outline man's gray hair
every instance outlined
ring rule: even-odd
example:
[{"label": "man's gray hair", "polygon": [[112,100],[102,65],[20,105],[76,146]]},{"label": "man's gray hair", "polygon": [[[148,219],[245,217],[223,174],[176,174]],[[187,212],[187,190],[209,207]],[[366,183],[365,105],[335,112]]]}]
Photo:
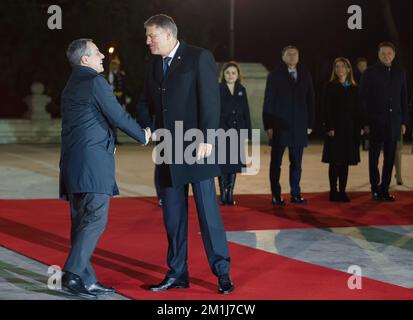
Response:
[{"label": "man's gray hair", "polygon": [[93,40],[91,39],[90,39],[83,38],[72,41],[69,45],[66,52],[66,55],[69,61],[72,66],[80,65],[80,60],[82,56],[90,56],[91,52],[89,46],[88,47],[88,42],[93,42]]},{"label": "man's gray hair", "polygon": [[175,38],[177,38],[178,30],[177,26],[174,21],[173,18],[167,15],[163,14],[158,14],[153,16],[152,16],[144,22],[144,28],[146,28],[149,26],[156,26],[163,29],[167,29],[171,30],[172,33]]}]

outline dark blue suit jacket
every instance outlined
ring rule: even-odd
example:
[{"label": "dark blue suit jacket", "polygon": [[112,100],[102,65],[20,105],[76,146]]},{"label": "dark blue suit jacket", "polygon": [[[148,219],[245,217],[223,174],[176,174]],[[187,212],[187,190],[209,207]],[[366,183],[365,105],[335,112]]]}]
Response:
[{"label": "dark blue suit jacket", "polygon": [[305,68],[298,64],[297,69],[297,81],[292,80],[291,76],[289,75],[287,65],[283,63],[268,75],[264,99],[263,114],[264,130],[273,129],[273,145],[278,146],[307,146],[307,129],[313,127],[314,117],[314,92],[313,83],[311,75]]},{"label": "dark blue suit jacket", "polygon": [[60,197],[66,199],[68,193],[84,193],[89,192],[113,195],[119,194],[115,179],[114,140],[114,128],[118,128],[140,143],[145,144],[145,131],[123,109],[117,101],[110,86],[104,77],[91,68],[82,66],[75,66],[62,94],[61,105],[62,120],[61,143],[60,174]]}]

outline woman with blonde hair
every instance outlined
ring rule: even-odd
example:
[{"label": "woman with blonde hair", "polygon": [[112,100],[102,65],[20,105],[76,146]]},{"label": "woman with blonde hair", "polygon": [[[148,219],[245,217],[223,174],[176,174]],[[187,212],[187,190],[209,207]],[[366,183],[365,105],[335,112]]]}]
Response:
[{"label": "woman with blonde hair", "polygon": [[360,153],[359,149],[362,124],[358,89],[354,80],[351,63],[347,58],[339,57],[333,62],[333,68],[330,80],[325,86],[323,102],[324,120],[326,135],[323,149],[322,162],[329,163],[330,201],[339,202],[349,202],[350,200],[346,193],[346,189],[349,165],[357,165],[360,161]]}]

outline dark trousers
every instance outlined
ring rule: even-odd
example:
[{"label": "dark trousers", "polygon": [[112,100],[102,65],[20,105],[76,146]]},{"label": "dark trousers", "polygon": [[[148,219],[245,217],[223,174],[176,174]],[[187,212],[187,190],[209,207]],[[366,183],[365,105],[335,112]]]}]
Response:
[{"label": "dark trousers", "polygon": [[157,197],[159,200],[161,196],[160,195],[161,191],[160,193],[161,186],[160,188],[159,174],[159,170],[156,165],[154,171],[154,183]]},{"label": "dark trousers", "polygon": [[400,138],[401,139],[397,142],[395,156],[395,160],[394,165],[396,182],[398,183],[402,183],[403,182],[402,175],[402,161],[403,141],[403,135],[401,135]]},{"label": "dark trousers", "polygon": [[221,183],[222,181],[223,190],[229,190],[231,189],[233,191],[235,184],[237,174],[235,173],[231,173],[233,174],[223,174],[219,177],[218,177]]},{"label": "dark trousers", "polygon": [[96,247],[97,243],[107,224],[110,196],[105,194],[91,193],[82,193],[78,194],[69,194],[71,217],[71,249],[63,270],[68,271],[81,277],[85,284],[88,286],[97,282],[96,275],[90,262],[90,259]]},{"label": "dark trousers", "polygon": [[[371,188],[372,192],[387,193],[391,182],[392,170],[394,163],[397,144],[397,141],[380,142],[370,141],[369,152],[369,171]],[[383,148],[383,157],[384,157],[382,170],[381,183],[380,182],[380,175],[378,165],[380,153]]]},{"label": "dark trousers", "polygon": [[337,192],[337,182],[338,182],[339,188],[338,190],[341,192],[345,192],[347,184],[349,168],[350,167],[346,164],[337,164],[331,163],[329,166],[329,173],[330,191],[335,192]]},{"label": "dark trousers", "polygon": [[[302,171],[302,167],[303,147],[288,147],[290,164],[289,171],[289,179],[291,191],[291,196],[297,196],[301,194],[300,185],[299,187]],[[286,146],[273,146],[271,150],[270,177],[271,188],[273,196],[279,197],[281,194],[281,186],[279,181],[280,179],[282,159]]]},{"label": "dark trousers", "polygon": [[[217,276],[229,273],[230,265],[230,259],[226,236],[219,209],[216,193],[214,179],[210,179],[191,184],[195,200],[203,243],[211,270]],[[167,277],[177,278],[188,277],[187,258],[188,226],[188,191],[189,185],[172,187],[161,187],[161,196],[163,204],[163,215],[168,241],[168,250],[167,261],[169,269]]]}]

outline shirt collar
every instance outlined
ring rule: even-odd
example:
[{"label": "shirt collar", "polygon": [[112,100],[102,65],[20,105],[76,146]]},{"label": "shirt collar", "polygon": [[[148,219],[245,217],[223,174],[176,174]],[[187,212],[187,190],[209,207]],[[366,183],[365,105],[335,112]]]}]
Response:
[{"label": "shirt collar", "polygon": [[347,88],[348,87],[352,84],[347,80],[343,83],[341,83],[342,86]]},{"label": "shirt collar", "polygon": [[380,61],[381,66],[385,68],[387,70],[391,70],[393,66],[393,64],[392,64],[389,66],[386,65],[381,62]]},{"label": "shirt collar", "polygon": [[[177,51],[180,44],[179,40],[178,39],[177,43],[174,48],[169,54],[170,55],[166,56],[171,58],[171,62],[174,57]],[[163,58],[165,58],[164,56]]]}]

